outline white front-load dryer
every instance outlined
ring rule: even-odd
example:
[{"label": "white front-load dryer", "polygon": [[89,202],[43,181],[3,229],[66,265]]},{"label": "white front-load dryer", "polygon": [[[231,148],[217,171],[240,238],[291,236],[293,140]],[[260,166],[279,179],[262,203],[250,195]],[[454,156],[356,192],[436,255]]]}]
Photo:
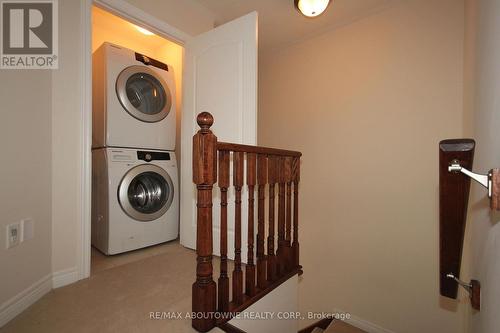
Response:
[{"label": "white front-load dryer", "polygon": [[171,66],[131,50],[109,43],[104,43],[93,53],[93,148],[110,147],[117,147],[168,150],[175,150],[176,125],[175,84],[173,69]]},{"label": "white front-load dryer", "polygon": [[112,148],[101,148],[92,151],[92,161],[93,165],[92,178],[92,214],[91,237],[92,245],[104,253],[110,255],[138,249],[178,238],[179,224],[179,197],[177,169],[176,159],[174,153],[155,150],[147,150]]}]

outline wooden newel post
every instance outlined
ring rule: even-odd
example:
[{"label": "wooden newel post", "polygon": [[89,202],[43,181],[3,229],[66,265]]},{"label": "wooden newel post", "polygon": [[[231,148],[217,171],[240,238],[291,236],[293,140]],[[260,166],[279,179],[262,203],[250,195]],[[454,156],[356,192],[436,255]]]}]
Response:
[{"label": "wooden newel post", "polygon": [[193,181],[197,187],[197,256],[196,279],[192,287],[192,310],[195,314],[192,324],[193,328],[202,332],[206,332],[215,327],[216,322],[215,318],[216,304],[216,284],[213,279],[212,252],[213,252],[212,227],[212,189],[217,180],[217,138],[210,129],[214,121],[213,116],[207,112],[203,112],[198,115],[197,122],[201,129],[197,133],[193,138]]}]

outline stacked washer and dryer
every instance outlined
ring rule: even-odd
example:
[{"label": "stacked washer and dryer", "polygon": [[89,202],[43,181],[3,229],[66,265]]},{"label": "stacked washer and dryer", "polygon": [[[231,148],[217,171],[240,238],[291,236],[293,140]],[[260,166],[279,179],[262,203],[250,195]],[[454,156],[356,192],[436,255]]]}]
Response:
[{"label": "stacked washer and dryer", "polygon": [[93,121],[92,164],[92,222],[91,237],[92,245],[104,253],[110,255],[137,249],[172,240],[178,237],[179,209],[178,172],[175,154],[176,122],[174,74],[172,68],[168,65],[128,49],[109,43],[105,43],[93,53]]}]

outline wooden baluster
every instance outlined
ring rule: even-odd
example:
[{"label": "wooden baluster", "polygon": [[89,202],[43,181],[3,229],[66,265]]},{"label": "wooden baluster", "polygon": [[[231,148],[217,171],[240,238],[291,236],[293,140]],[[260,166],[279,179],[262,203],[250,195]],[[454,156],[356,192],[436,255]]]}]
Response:
[{"label": "wooden baluster", "polygon": [[300,180],[300,158],[296,156],[293,160],[292,169],[292,177],[294,185],[293,200],[294,205],[293,214],[293,227],[294,231],[293,236],[293,242],[292,246],[294,263],[293,261],[293,267],[300,267],[299,259],[299,255],[298,226],[298,207],[299,203],[298,194],[298,188]]},{"label": "wooden baluster", "polygon": [[275,156],[269,156],[268,163],[268,171],[269,193],[269,225],[267,243],[267,264],[268,280],[273,281],[277,279],[277,267],[276,258],[274,250],[275,244],[275,237],[274,239],[275,231],[275,185],[277,177],[276,173],[276,169],[277,159]]},{"label": "wooden baluster", "polygon": [[285,249],[285,266],[287,270],[291,270],[293,261],[292,258],[291,238],[292,224],[292,202],[291,197],[292,177],[292,173],[291,169],[292,159],[291,157],[285,157],[285,171],[286,193],[286,216]]},{"label": "wooden baluster", "polygon": [[255,224],[254,215],[254,194],[256,179],[256,155],[253,153],[247,153],[247,175],[248,197],[248,235],[247,240],[248,246],[245,284],[246,286],[246,293],[249,297],[255,295],[255,276],[254,253],[254,222]]},{"label": "wooden baluster", "polygon": [[228,275],[227,252],[227,194],[229,183],[230,151],[219,151],[219,176],[218,183],[221,193],[221,199],[220,238],[220,256],[221,260],[220,267],[220,276],[218,280],[218,307],[219,311],[224,312],[229,310],[229,280]]},{"label": "wooden baluster", "polygon": [[285,228],[285,158],[280,157],[278,161],[278,184],[279,188],[278,193],[278,247],[277,252],[278,272],[278,276],[282,276],[285,272],[285,257],[286,253]]},{"label": "wooden baluster", "polygon": [[257,163],[257,173],[258,195],[258,222],[257,245],[257,285],[261,290],[265,288],[267,284],[266,277],[266,259],[264,250],[265,234],[265,186],[267,182],[267,156],[259,153]]},{"label": "wooden baluster", "polygon": [[[197,123],[201,128],[193,138],[193,181],[197,187],[197,256],[196,279],[192,287],[192,311],[195,313],[202,313],[213,314],[216,310],[216,284],[213,280],[212,254],[213,250],[212,237],[212,191],[213,185],[217,180],[217,161],[216,157],[217,153],[217,139],[210,129],[213,123],[213,118],[211,114],[205,112],[198,114]],[[203,332],[207,332],[215,326],[215,316],[196,316],[192,321],[192,326],[197,330]]]},{"label": "wooden baluster", "polygon": [[232,279],[233,295],[233,301],[236,305],[240,305],[243,301],[243,273],[241,267],[241,192],[243,184],[243,169],[244,153],[240,152],[233,152],[233,184],[235,188],[235,236],[234,234],[235,242],[235,259]]}]

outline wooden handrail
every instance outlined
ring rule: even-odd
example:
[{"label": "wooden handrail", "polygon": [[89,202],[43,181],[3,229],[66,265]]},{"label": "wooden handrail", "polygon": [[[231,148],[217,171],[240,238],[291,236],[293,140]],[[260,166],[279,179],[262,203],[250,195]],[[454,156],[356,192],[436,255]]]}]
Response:
[{"label": "wooden handrail", "polygon": [[[195,314],[191,325],[198,331],[205,332],[231,319],[231,313],[242,311],[293,276],[302,273],[302,268],[299,263],[298,206],[298,189],[300,177],[300,152],[280,149],[219,142],[210,129],[214,122],[212,115],[206,112],[198,115],[197,120],[200,130],[193,136],[193,181],[197,187],[197,256],[196,279],[193,285],[192,309]],[[234,200],[235,217],[234,226],[234,268],[231,279],[228,273],[227,245],[228,217],[227,209],[229,200]],[[212,254],[213,250],[212,223],[214,218],[220,219],[220,249],[221,260],[218,287],[213,277]],[[220,217],[212,217],[213,187],[217,182],[221,197],[221,210]],[[248,216],[242,217],[248,219],[248,229],[243,231],[241,227],[242,215],[242,190],[245,185],[248,191]],[[243,271],[241,257],[242,246],[241,241],[242,232],[247,232],[248,240],[246,248],[247,258]],[[269,213],[265,213],[266,185],[268,185]],[[235,188],[234,198],[228,198],[228,191],[231,185]],[[266,220],[268,225],[268,236],[265,240]],[[274,208],[278,207],[278,215],[276,220]],[[233,177],[230,185],[231,164]],[[229,300],[231,286],[233,299]],[[277,196],[279,205],[274,204]],[[275,245],[276,240],[278,246],[275,252]],[[254,257],[254,248],[256,253],[256,261]]]},{"label": "wooden handrail", "polygon": [[[475,147],[475,141],[471,139],[450,139],[439,142],[439,152],[440,224],[440,277],[440,295],[453,299],[457,298],[459,285],[464,286],[469,294],[472,308],[479,311],[481,307],[481,289],[479,281],[473,279],[466,285],[459,280],[466,224],[468,203],[470,188],[472,169]],[[486,184],[482,182],[482,177],[474,178],[487,188],[491,195],[490,200],[490,209],[497,209],[500,202],[500,181],[498,169],[493,169],[488,174],[483,176]]]},{"label": "wooden handrail", "polygon": [[461,140],[444,140],[439,143],[439,173],[440,195],[439,200],[440,210],[440,294],[443,296],[456,299],[458,292],[458,285],[454,280],[447,277],[450,272],[459,278],[460,272],[461,260],[465,231],[470,183],[470,179],[459,173],[448,172],[448,167],[453,160],[460,160],[463,166],[472,170],[475,142],[471,139],[465,139]]},{"label": "wooden handrail", "polygon": [[240,152],[260,154],[281,156],[298,157],[302,156],[302,152],[281,149],[265,147],[239,144],[222,142],[217,142],[217,150],[222,151],[227,151]]}]

